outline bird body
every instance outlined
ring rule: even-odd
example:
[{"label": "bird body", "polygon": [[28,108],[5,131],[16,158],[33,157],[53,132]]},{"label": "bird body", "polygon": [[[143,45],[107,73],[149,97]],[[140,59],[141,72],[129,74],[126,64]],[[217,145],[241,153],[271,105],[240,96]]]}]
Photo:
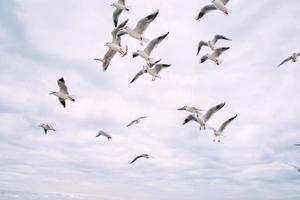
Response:
[{"label": "bird body", "polygon": [[208,53],[205,55],[201,57],[200,63],[202,63],[209,59],[210,60],[214,62],[218,65],[220,65],[221,62],[222,61],[217,58],[225,51],[229,49],[229,47],[223,47],[221,48],[215,49],[212,53]]},{"label": "bird body", "polygon": [[60,78],[57,82],[59,87],[59,91],[58,92],[54,92],[50,93],[50,95],[54,95],[54,96],[58,97],[59,100],[63,107],[67,106],[66,105],[66,101],[65,103],[66,100],[76,101],[75,97],[71,95],[69,95],[69,93],[66,84],[65,86],[65,82],[64,78]]},{"label": "bird body", "polygon": [[216,44],[218,40],[223,39],[221,40],[226,40],[230,41],[232,40],[224,36],[220,35],[215,35],[213,39],[208,41],[209,42],[201,41],[198,43],[197,54],[195,55],[198,55],[200,51],[203,46],[207,46],[213,51],[217,50],[216,49],[215,44]]},{"label": "bird body", "polygon": [[117,52],[121,54],[122,58],[123,57],[127,54],[128,48],[127,46],[123,46],[123,47],[117,44],[117,43],[111,42],[113,43],[106,43],[106,47],[107,46],[112,50]]},{"label": "bird body", "polygon": [[215,142],[216,138],[219,138],[218,142],[220,142],[220,137],[224,135],[222,134],[225,128],[239,115],[234,115],[236,116],[232,117],[224,122],[218,129],[215,129],[211,127],[208,128],[210,129],[214,132],[215,138],[213,141]]},{"label": "bird body", "polygon": [[46,135],[48,131],[57,131],[49,124],[43,124],[39,126],[42,127],[45,133],[45,135]]},{"label": "bird body", "polygon": [[107,137],[108,140],[112,139],[111,135],[103,131],[99,131],[97,135],[95,136],[98,137],[102,136]]},{"label": "bird body", "polygon": [[180,108],[176,110],[181,110],[190,112],[197,115],[200,114],[198,113],[202,111],[202,110],[198,108],[186,105],[184,106],[181,108]]},{"label": "bird body", "polygon": [[224,14],[228,15],[230,11],[230,10],[226,8],[226,5],[228,1],[224,0],[213,0],[212,2],[215,7],[219,10],[223,12]]},{"label": "bird body", "polygon": [[222,12],[227,15],[231,12],[230,11],[226,6],[229,1],[230,0],[212,0],[212,4],[207,5],[202,8],[198,14],[197,18],[195,19],[198,20],[200,19],[209,12],[216,10],[220,10]]}]

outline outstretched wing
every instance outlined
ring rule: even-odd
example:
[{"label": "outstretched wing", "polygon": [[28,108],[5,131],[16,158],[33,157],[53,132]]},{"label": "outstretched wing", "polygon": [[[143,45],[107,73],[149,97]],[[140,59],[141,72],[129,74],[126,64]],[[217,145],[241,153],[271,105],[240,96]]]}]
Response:
[{"label": "outstretched wing", "polygon": [[201,57],[200,62],[201,63],[205,62],[208,58],[207,55],[205,55]]},{"label": "outstretched wing", "polygon": [[186,117],[183,123],[183,125],[191,121],[199,122],[198,121],[198,119],[193,115],[188,115],[190,116]]},{"label": "outstretched wing", "polygon": [[143,116],[141,117],[140,117],[136,120],[139,120],[149,117],[147,116]]},{"label": "outstretched wing", "polygon": [[66,104],[64,99],[60,98],[59,97],[59,101],[63,107],[66,107]]},{"label": "outstretched wing", "polygon": [[278,66],[279,67],[290,60],[292,60],[292,56],[290,57],[289,57],[282,61]]},{"label": "outstretched wing", "polygon": [[117,53],[116,51],[111,49],[110,47],[109,49],[104,56],[103,63],[102,62],[103,71],[106,71],[112,59],[116,54]]},{"label": "outstretched wing", "polygon": [[122,13],[122,10],[117,8],[116,8],[113,13],[113,18],[114,26],[117,27],[120,14]]},{"label": "outstretched wing", "polygon": [[163,68],[167,68],[171,66],[171,64],[156,64],[153,68],[157,75]]},{"label": "outstretched wing", "polygon": [[117,33],[125,27],[128,22],[128,19],[118,25],[116,28],[115,27],[111,33],[113,38],[113,40],[117,37]]},{"label": "outstretched wing", "polygon": [[155,12],[145,17],[138,21],[138,22],[135,28],[134,27],[134,31],[135,31],[139,34],[143,34],[149,25],[157,16],[159,12],[159,10],[156,10]]},{"label": "outstretched wing", "polygon": [[200,41],[198,44],[197,54],[195,55],[198,55],[203,45],[204,46],[208,46],[208,43],[203,41]]},{"label": "outstretched wing", "polygon": [[204,121],[206,122],[218,111],[222,108],[223,108],[226,103],[225,102],[221,104],[219,104],[211,108],[205,113],[204,117]]},{"label": "outstretched wing", "polygon": [[68,90],[66,84],[65,86],[65,82],[64,78],[60,78],[57,82],[59,87],[59,91],[62,93],[68,94]]},{"label": "outstretched wing", "polygon": [[209,12],[217,9],[213,4],[209,4],[211,5],[204,6],[200,11],[198,15],[196,20],[198,20],[202,18],[203,16]]},{"label": "outstretched wing", "polygon": [[118,3],[124,5],[125,5],[125,0],[118,0]]},{"label": "outstretched wing", "polygon": [[132,83],[142,75],[146,72],[145,71],[143,68],[142,70],[140,70],[130,82],[131,83]]},{"label": "outstretched wing", "polygon": [[152,40],[147,46],[144,51],[146,53],[147,53],[149,56],[155,47],[156,49],[156,46],[160,43],[168,36],[169,32]]},{"label": "outstretched wing", "polygon": [[221,0],[225,6],[229,1],[230,0],[228,0]]},{"label": "outstretched wing", "polygon": [[220,35],[215,35],[212,42],[215,44],[217,41],[221,39],[230,41],[232,40],[224,36]]},{"label": "outstretched wing", "polygon": [[131,121],[127,126],[128,127],[132,125],[137,121],[135,120]]},{"label": "outstretched wing", "polygon": [[215,57],[219,57],[222,53],[231,48],[229,47],[223,47],[216,49],[213,54],[214,54]]},{"label": "outstretched wing", "polygon": [[142,155],[140,155],[136,157],[129,163],[132,164],[133,163],[138,159],[144,156]]},{"label": "outstretched wing", "polygon": [[218,130],[219,132],[223,132],[226,127],[239,115],[235,115],[235,116],[227,120],[222,124]]}]

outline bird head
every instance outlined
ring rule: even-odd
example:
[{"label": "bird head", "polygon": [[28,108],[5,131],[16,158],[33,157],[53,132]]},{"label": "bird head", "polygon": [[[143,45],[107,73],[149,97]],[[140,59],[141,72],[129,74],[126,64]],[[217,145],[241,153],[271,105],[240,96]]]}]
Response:
[{"label": "bird head", "polygon": [[140,50],[137,50],[137,52],[133,52],[132,55],[133,58],[137,57],[139,54]]},{"label": "bird head", "polygon": [[116,3],[114,3],[109,6],[111,6],[116,7]]},{"label": "bird head", "polygon": [[108,42],[103,46],[109,46],[110,43]]},{"label": "bird head", "polygon": [[50,94],[50,95],[54,95],[58,92],[53,92],[51,93]]},{"label": "bird head", "polygon": [[182,108],[176,109],[179,110],[186,110],[188,106],[186,105],[185,104]]}]

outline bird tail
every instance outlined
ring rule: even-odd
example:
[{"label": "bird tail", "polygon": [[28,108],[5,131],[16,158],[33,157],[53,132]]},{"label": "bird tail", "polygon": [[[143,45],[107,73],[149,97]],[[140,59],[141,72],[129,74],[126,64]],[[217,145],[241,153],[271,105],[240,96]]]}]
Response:
[{"label": "bird tail", "polygon": [[69,98],[72,102],[75,102],[76,101],[76,97],[72,95],[70,95]]},{"label": "bird tail", "polygon": [[233,11],[229,9],[227,9],[225,14],[228,15]]},{"label": "bird tail", "polygon": [[126,10],[129,14],[131,12],[132,8],[131,6],[126,6]]}]

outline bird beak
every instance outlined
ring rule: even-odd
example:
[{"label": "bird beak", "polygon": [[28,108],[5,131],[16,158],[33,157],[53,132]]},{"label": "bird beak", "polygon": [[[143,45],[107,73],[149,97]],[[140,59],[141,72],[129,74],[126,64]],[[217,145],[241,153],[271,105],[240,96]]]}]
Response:
[{"label": "bird beak", "polygon": [[55,93],[53,92],[51,93],[49,93],[49,95],[53,95]]}]

